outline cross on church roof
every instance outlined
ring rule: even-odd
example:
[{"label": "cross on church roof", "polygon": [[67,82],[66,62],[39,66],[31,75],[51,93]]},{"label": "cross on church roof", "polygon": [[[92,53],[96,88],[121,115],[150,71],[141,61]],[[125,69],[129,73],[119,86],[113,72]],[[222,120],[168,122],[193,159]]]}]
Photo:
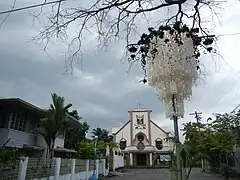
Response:
[{"label": "cross on church roof", "polygon": [[138,108],[142,108],[142,104],[140,103],[138,103]]}]

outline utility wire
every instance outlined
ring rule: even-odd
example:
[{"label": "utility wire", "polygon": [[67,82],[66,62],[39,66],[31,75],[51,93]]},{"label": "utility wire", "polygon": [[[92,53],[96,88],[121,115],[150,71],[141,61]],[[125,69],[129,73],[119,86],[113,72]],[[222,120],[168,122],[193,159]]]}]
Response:
[{"label": "utility wire", "polygon": [[19,8],[9,10],[0,12],[0,15],[9,13],[23,10],[28,9],[35,8],[41,6],[43,6],[56,3],[60,3],[64,1],[67,1],[65,0],[58,0],[56,1],[46,2],[39,4],[32,5]]},{"label": "utility wire", "polygon": [[198,112],[196,111],[193,113],[191,113],[188,115],[195,116],[194,118],[196,119],[197,123],[201,122],[202,117],[199,115],[202,115],[202,112]]},{"label": "utility wire", "polygon": [[231,36],[240,35],[240,31],[239,33],[235,33],[225,34],[215,35],[218,37],[227,36]]},{"label": "utility wire", "polygon": [[[55,3],[60,3],[65,1],[67,0],[55,0],[57,1],[46,2],[39,4],[32,5],[19,8],[9,10],[0,12],[0,15],[9,13],[23,10],[28,9],[39,7],[39,6],[43,6]],[[229,36],[240,35],[240,31],[239,33],[223,34],[216,35],[216,37]]]}]

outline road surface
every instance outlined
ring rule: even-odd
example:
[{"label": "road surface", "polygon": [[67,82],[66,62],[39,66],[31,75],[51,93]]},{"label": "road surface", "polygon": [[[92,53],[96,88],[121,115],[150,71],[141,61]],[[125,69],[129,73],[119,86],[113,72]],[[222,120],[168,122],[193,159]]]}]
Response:
[{"label": "road surface", "polygon": [[[169,170],[167,169],[128,169],[127,172],[121,173],[118,174],[122,176],[116,176],[109,179],[113,180],[169,180]],[[191,172],[190,179],[188,180],[222,180],[221,178],[211,174],[206,173],[202,173],[200,169],[195,169]]]}]

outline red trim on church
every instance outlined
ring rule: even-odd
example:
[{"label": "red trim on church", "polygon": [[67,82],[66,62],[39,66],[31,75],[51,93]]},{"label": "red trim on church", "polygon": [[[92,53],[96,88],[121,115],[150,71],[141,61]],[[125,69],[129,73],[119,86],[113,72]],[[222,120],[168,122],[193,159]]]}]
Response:
[{"label": "red trim on church", "polygon": [[151,126],[150,117],[150,113],[153,112],[149,110],[148,113],[148,128],[149,140],[150,146],[152,144],[151,141]]},{"label": "red trim on church", "polygon": [[132,111],[129,111],[130,115],[130,133],[131,141],[130,142],[132,146],[133,144],[133,115]]},{"label": "red trim on church", "polygon": [[134,112],[152,112],[152,110],[150,110],[144,109],[146,110],[142,109],[144,110],[136,110],[128,111],[129,113]]}]

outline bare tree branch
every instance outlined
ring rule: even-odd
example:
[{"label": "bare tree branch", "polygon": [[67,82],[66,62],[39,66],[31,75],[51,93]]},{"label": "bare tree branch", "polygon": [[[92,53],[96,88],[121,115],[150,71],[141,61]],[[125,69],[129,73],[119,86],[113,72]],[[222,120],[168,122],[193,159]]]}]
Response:
[{"label": "bare tree branch", "polygon": [[[139,20],[147,20],[147,15],[153,12],[159,12],[165,8],[176,7],[176,10],[170,17],[158,19],[162,23],[169,24],[173,24],[176,22],[182,22],[188,20],[193,28],[197,27],[200,29],[203,36],[209,36],[208,32],[202,25],[202,17],[204,9],[208,8],[214,15],[218,14],[213,10],[225,1],[209,0],[136,0],[95,0],[95,2],[86,7],[60,7],[60,2],[52,11],[47,14],[48,22],[47,24],[34,39],[37,42],[44,43],[46,49],[49,43],[56,38],[62,42],[68,42],[68,44],[66,60],[67,69],[71,70],[75,63],[78,63],[82,56],[83,40],[87,32],[95,36],[96,36],[98,49],[105,47],[113,40],[125,38],[127,46],[131,37],[139,28],[136,23]],[[78,35],[72,38],[69,43],[68,40],[68,28],[73,24],[78,24]],[[186,10],[186,6],[189,10]]]},{"label": "bare tree branch", "polygon": [[[11,14],[11,12],[8,12],[6,16],[0,24],[0,29],[4,23],[8,18]],[[14,9],[16,4],[16,0],[14,0],[12,6],[11,10],[13,10]]]},{"label": "bare tree branch", "polygon": [[32,5],[19,8],[15,8],[17,9],[13,8],[11,9],[6,11],[2,11],[1,10],[0,15],[5,14],[6,14],[10,13],[24,10],[29,9],[35,8],[38,7],[44,6],[55,3],[66,1],[67,0],[58,0],[56,1],[46,2],[46,1],[43,3]]}]

